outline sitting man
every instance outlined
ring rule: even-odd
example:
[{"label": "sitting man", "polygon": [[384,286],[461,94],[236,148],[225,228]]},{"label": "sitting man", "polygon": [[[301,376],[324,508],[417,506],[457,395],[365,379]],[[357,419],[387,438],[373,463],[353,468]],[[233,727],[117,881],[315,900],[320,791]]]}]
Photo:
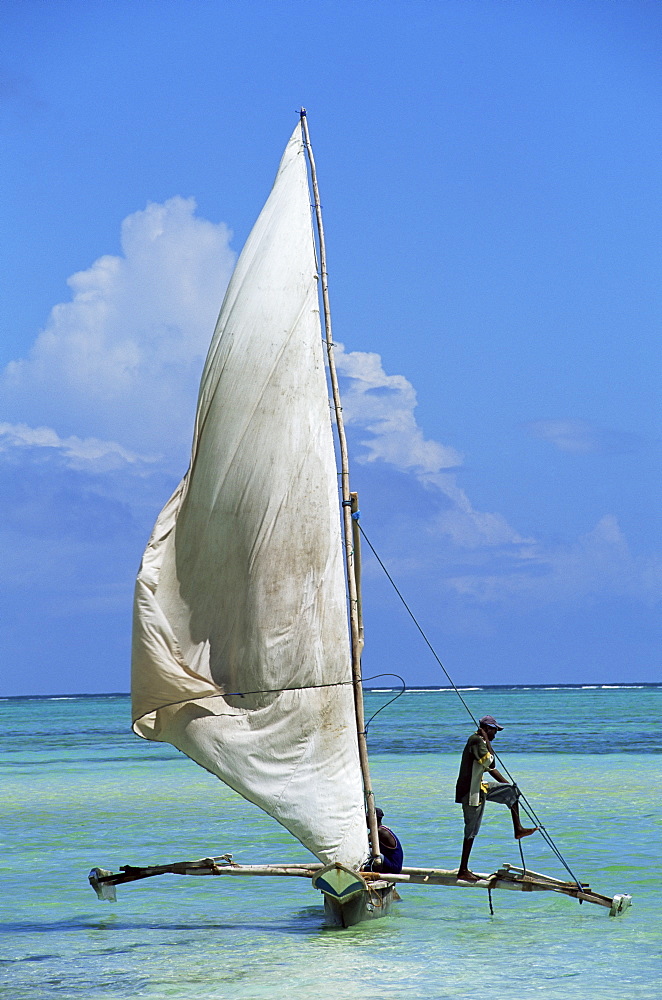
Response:
[{"label": "sitting man", "polygon": [[375,809],[376,814],[378,831],[381,865],[376,865],[374,859],[365,866],[366,870],[371,870],[375,872],[397,874],[401,872],[403,864],[403,849],[397,836],[387,827],[381,824],[384,814],[380,807]]},{"label": "sitting man", "polygon": [[[464,820],[464,837],[461,860],[457,875],[458,880],[474,882],[479,878],[467,868],[474,839],[479,831],[486,801],[503,803],[510,809],[515,839],[521,839],[535,833],[538,827],[526,828],[521,825],[518,802],[520,792],[516,785],[510,784],[494,766],[494,757],[491,744],[497,733],[503,729],[491,715],[480,718],[478,731],[470,736],[463,751],[456,789],[456,802],[462,803]],[[495,782],[482,781],[485,771],[494,778]]]}]

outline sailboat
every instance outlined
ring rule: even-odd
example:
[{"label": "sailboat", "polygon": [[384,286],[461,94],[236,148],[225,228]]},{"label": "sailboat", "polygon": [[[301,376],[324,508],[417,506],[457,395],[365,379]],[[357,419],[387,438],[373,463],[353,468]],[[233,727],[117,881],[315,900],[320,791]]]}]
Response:
[{"label": "sailboat", "polygon": [[[238,865],[230,855],[144,868],[126,865],[117,874],[94,867],[88,877],[100,898],[113,899],[116,884],[161,874],[266,875],[307,878],[323,896],[327,921],[344,927],[388,912],[400,881],[457,885],[456,873],[438,869],[404,869],[401,875],[379,874],[379,840],[366,743],[361,680],[362,629],[358,572],[357,496],[350,491],[347,452],[334,358],[320,201],[306,115],[304,110],[286,147],[272,189],[237,262],[223,302],[201,378],[189,468],[159,516],[142,559],[135,590],[132,665],[133,730],[142,738],[170,743],[281,824],[308,850],[315,860],[300,864]],[[492,884],[532,889],[531,874],[503,871]],[[558,882],[556,890],[588,898],[590,887]],[[341,473],[337,473],[334,425],[337,433]],[[309,175],[317,233],[312,226]]]},{"label": "sailboat", "polygon": [[[132,661],[133,730],[144,738],[169,742],[285,826],[329,870],[316,878],[326,897],[347,902],[366,895],[366,883],[356,873],[370,857],[365,798],[376,844],[376,827],[365,754],[360,747],[362,724],[357,604],[348,477],[343,471],[342,509],[350,530],[345,545],[356,654],[353,675],[333,433],[323,349],[318,288],[321,277],[328,306],[325,267],[318,265],[309,194],[306,118],[303,114],[286,148],[271,192],[239,258],[225,296],[202,376],[189,469],[160,515],[144,555],[136,585]],[[328,352],[333,350],[328,317],[325,332]],[[372,913],[377,898],[371,889]]]}]

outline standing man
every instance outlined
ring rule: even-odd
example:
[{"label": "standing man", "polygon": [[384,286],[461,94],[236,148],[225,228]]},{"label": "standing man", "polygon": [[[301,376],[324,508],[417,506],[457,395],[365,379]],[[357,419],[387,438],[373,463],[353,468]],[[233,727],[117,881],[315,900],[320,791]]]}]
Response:
[{"label": "standing man", "polygon": [[[513,823],[514,837],[519,840],[536,832],[537,828],[526,828],[521,825],[518,802],[520,792],[516,785],[509,783],[493,765],[495,760],[491,744],[497,733],[503,729],[491,715],[480,718],[478,731],[470,736],[463,751],[456,789],[456,802],[462,804],[464,820],[464,837],[461,860],[457,875],[458,880],[474,882],[480,879],[467,868],[474,839],[479,831],[486,801],[504,803],[510,810]],[[486,772],[494,778],[495,782],[484,782],[483,777]]]}]

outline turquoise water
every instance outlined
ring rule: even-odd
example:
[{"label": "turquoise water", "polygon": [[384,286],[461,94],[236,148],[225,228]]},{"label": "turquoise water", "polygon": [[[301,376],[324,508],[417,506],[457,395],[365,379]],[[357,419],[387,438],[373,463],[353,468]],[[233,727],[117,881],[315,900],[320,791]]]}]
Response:
[{"label": "turquoise water", "polygon": [[[486,992],[495,1000],[636,997],[657,1000],[662,994],[659,878],[661,802],[655,764],[659,758],[662,687],[608,689],[500,689],[462,692],[476,715],[491,712],[506,726],[496,747],[577,876],[602,893],[632,892],[634,904],[624,916],[611,919],[605,909],[551,894],[493,893],[495,916],[490,916],[485,890],[406,886],[394,916],[343,931],[323,928],[321,900],[304,880],[165,877],[118,887],[118,903],[99,902],[86,882],[89,868],[166,862],[231,852],[239,862],[306,860],[306,852],[283,830],[170,747],[138,741],[128,730],[129,701],[125,696],[0,700],[2,803],[0,890],[0,996],[9,1000],[132,998],[279,1000],[286,997],[352,1000],[360,998],[473,998]],[[409,692],[373,720],[369,730],[374,784],[387,821],[402,836],[408,865],[456,867],[463,833],[453,793],[459,754],[471,727],[455,694],[440,692]],[[471,860],[475,870],[491,871],[504,862],[520,864],[505,808],[489,808]],[[523,842],[529,868],[562,877],[563,871],[538,835]],[[368,715],[391,695],[367,694]]]}]

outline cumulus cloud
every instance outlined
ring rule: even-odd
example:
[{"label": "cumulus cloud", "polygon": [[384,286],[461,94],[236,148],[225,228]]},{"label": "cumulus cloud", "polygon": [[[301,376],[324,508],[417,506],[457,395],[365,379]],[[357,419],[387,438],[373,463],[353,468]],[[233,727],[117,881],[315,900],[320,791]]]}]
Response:
[{"label": "cumulus cloud", "polygon": [[403,375],[386,375],[379,354],[364,352],[345,352],[343,345],[337,344],[335,348],[336,364],[339,372],[349,380],[348,389],[343,395],[343,412],[348,423],[358,424],[370,432],[372,437],[360,442],[369,450],[362,460],[371,462],[381,459],[404,471],[412,471],[417,475],[423,477],[437,474],[440,470],[461,465],[463,458],[455,449],[425,438],[414,416],[417,400],[415,389]]},{"label": "cumulus cloud", "polygon": [[[188,458],[199,376],[222,297],[235,260],[228,228],[198,217],[194,200],[177,197],[130,215],[121,226],[122,255],[106,255],[70,278],[71,300],[54,306],[28,357],[10,363],[0,378],[6,422],[0,425],[0,454],[5,462],[23,459],[33,498],[40,470],[47,464],[56,471],[58,487],[49,500],[48,524],[59,525],[55,512],[69,506],[72,526],[80,525],[82,516],[73,494],[84,495],[86,512],[96,504],[99,525],[113,518],[119,534],[129,524],[148,523],[184,469]],[[607,588],[620,593],[641,585],[643,572],[630,553],[614,517],[606,514],[592,532],[572,543],[555,547],[521,535],[500,513],[476,510],[458,480],[464,457],[453,447],[426,437],[416,419],[416,389],[403,375],[386,373],[378,353],[349,352],[336,345],[336,362],[343,381],[344,418],[359,439],[355,459],[369,466],[381,465],[412,477],[437,503],[419,517],[417,536],[426,540],[406,556],[420,567],[427,559],[437,581],[440,566],[447,567],[441,587],[479,602],[500,602],[528,593],[541,600]],[[529,431],[564,451],[577,454],[624,445],[625,439],[584,422],[555,420],[530,423]],[[15,496],[12,518],[24,526],[27,493]]]},{"label": "cumulus cloud", "polygon": [[347,382],[343,396],[343,412],[347,423],[368,432],[371,436],[359,442],[368,452],[358,456],[359,461],[370,462],[383,461],[404,472],[413,473],[422,484],[443,494],[450,503],[436,518],[436,528],[449,536],[456,545],[471,548],[486,546],[522,544],[529,541],[518,534],[500,514],[476,511],[466,494],[458,484],[456,475],[451,471],[462,464],[463,456],[452,447],[425,438],[414,414],[417,403],[416,390],[403,375],[389,375],[384,371],[380,356],[375,353],[345,351],[342,344],[335,347],[337,369]]},{"label": "cumulus cloud", "polygon": [[[175,197],[162,204],[152,204],[124,219],[121,231],[122,256],[105,255],[69,279],[73,299],[55,306],[28,357],[8,364],[1,381],[8,413],[16,422],[5,425],[4,445],[58,448],[70,461],[83,459],[83,455],[135,464],[140,456],[159,456],[175,470],[182,471],[188,455],[198,380],[222,296],[234,262],[228,228],[196,217],[194,200]],[[337,367],[345,379],[343,407],[347,421],[363,433],[361,444],[365,450],[359,461],[383,463],[414,476],[425,486],[446,496],[448,509],[438,517],[437,529],[450,535],[457,544],[471,546],[519,543],[523,540],[499,514],[475,511],[453,472],[464,460],[455,448],[425,437],[415,418],[416,391],[403,375],[387,374],[377,353],[345,352],[341,344],[336,347]]]},{"label": "cumulus cloud", "polygon": [[122,256],[105,255],[69,279],[73,300],[55,306],[28,357],[8,364],[3,374],[1,385],[7,415],[15,421],[51,426],[67,438],[83,426],[94,438],[119,442],[130,451],[164,453],[181,464],[187,453],[193,416],[192,406],[206,351],[235,257],[229,246],[230,232],[224,224],[214,224],[195,215],[195,200],[175,197],[162,204],[152,204],[124,219],[121,232]]},{"label": "cumulus cloud", "polygon": [[[415,557],[411,547],[396,562],[399,573],[433,573],[440,590],[480,605],[503,605],[524,600],[534,604],[580,600],[590,595],[617,595],[649,600],[659,593],[659,569],[655,562],[633,556],[614,514],[604,514],[592,530],[574,540],[558,543],[523,536],[499,513],[476,510],[457,480],[464,457],[450,446],[425,438],[415,418],[416,390],[404,376],[386,374],[379,354],[345,351],[342,345],[336,345],[336,363],[343,380],[343,411],[347,424],[358,431],[364,452],[354,458],[368,464],[382,462],[413,476],[426,490],[439,493],[445,500],[424,524],[411,524],[407,536],[426,539]],[[579,454],[599,450],[623,450],[627,436],[608,432],[581,421],[541,421],[530,425],[531,431],[561,449]],[[439,566],[448,568],[440,575]]]}]

